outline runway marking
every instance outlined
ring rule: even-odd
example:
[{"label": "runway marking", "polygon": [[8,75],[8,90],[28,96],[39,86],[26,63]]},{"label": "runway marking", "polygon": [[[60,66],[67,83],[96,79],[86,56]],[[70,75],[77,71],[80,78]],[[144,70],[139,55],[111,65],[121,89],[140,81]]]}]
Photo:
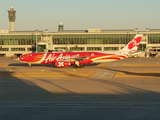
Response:
[{"label": "runway marking", "polygon": [[108,71],[99,71],[90,78],[94,78],[103,79],[108,78],[113,78],[113,76],[114,76],[116,72],[114,71],[106,70]]},{"label": "runway marking", "polygon": [[108,70],[107,72],[103,74],[100,78],[104,77],[107,73],[108,75]]},{"label": "runway marking", "polygon": [[108,66],[110,64],[106,64],[102,63],[104,64],[102,64],[95,65],[100,67],[101,66],[105,67],[103,66]]},{"label": "runway marking", "polygon": [[25,77],[42,77],[40,78],[45,77],[57,78],[62,77],[62,78],[65,77],[73,77],[80,78],[84,77],[85,78],[89,78],[94,75],[97,71],[75,71],[77,72],[73,71],[68,71],[70,72],[65,71],[63,72],[0,72],[0,77],[14,77],[18,78]]},{"label": "runway marking", "polygon": [[122,63],[111,63],[107,66],[110,67],[118,67],[122,66]]},{"label": "runway marking", "polygon": [[4,102],[0,102],[0,108],[6,108],[13,107],[20,108],[25,107],[23,108],[32,107],[39,107],[43,108],[48,107],[94,107],[98,108],[96,107],[111,108],[140,108],[138,109],[145,108],[158,108],[158,109],[160,108],[160,104],[156,104],[155,102],[155,104],[149,103],[148,104],[142,103],[131,103],[133,102],[129,103],[56,103],[48,102],[50,103],[44,102],[33,102],[35,103],[31,102],[11,102],[8,101]]},{"label": "runway marking", "polygon": [[122,66],[160,66],[160,64],[122,64]]},{"label": "runway marking", "polygon": [[101,72],[99,71],[90,78],[92,78],[99,74]]},{"label": "runway marking", "polygon": [[115,71],[111,77],[112,79],[113,77],[116,73]]},{"label": "runway marking", "polygon": [[155,78],[160,77],[160,71],[120,71],[116,72],[116,73],[114,77],[116,78],[120,78],[131,77],[133,77],[131,78],[136,77],[151,78]]},{"label": "runway marking", "polygon": [[116,66],[116,64],[112,65],[115,66]]}]

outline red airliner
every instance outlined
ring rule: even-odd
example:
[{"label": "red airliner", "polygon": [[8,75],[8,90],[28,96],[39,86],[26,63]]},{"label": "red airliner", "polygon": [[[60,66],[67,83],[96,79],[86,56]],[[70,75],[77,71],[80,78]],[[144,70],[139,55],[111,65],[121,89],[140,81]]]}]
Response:
[{"label": "red airliner", "polygon": [[57,68],[58,67],[66,67],[71,65],[75,65],[76,68],[80,68],[84,67],[84,64],[92,63],[96,63],[105,62],[115,61],[127,58],[131,52],[132,53],[133,53],[137,51],[138,47],[143,35],[136,35],[124,48],[118,51],[113,53],[113,52],[77,52],[61,52],[43,53],[32,53],[23,55],[17,59],[19,60],[19,61],[27,63],[31,66],[31,64],[55,64]]}]

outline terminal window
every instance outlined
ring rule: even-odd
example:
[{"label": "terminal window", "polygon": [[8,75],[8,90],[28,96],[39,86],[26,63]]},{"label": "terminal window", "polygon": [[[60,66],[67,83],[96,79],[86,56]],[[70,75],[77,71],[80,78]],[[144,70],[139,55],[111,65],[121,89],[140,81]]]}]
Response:
[{"label": "terminal window", "polygon": [[0,51],[9,51],[9,48],[0,48]]},{"label": "terminal window", "polygon": [[103,49],[100,47],[87,47],[87,51],[101,51]]},{"label": "terminal window", "polygon": [[84,47],[70,47],[70,50],[73,51],[84,51],[85,50]]},{"label": "terminal window", "polygon": [[27,51],[36,51],[36,48],[27,48]]},{"label": "terminal window", "polygon": [[25,51],[25,48],[11,48],[11,51]]},{"label": "terminal window", "polygon": [[117,47],[104,47],[104,50],[107,50],[105,51],[110,50],[119,50],[119,48]]}]

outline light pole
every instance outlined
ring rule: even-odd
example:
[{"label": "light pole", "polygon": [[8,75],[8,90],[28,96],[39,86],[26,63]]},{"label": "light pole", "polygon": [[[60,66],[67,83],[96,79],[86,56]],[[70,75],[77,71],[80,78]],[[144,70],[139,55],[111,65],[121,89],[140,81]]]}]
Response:
[{"label": "light pole", "polygon": [[47,51],[45,52],[48,52],[48,46],[47,37],[47,33],[48,29],[45,29],[46,33],[46,49]]},{"label": "light pole", "polygon": [[36,54],[37,52],[38,46],[37,37],[37,33],[38,29],[35,29],[36,33]]},{"label": "light pole", "polygon": [[149,57],[149,50],[148,45],[148,41],[149,35],[148,37],[149,28],[147,26],[146,30],[147,34],[146,45],[146,54],[147,56],[145,57]]},{"label": "light pole", "polygon": [[135,28],[136,34],[136,36],[138,32],[138,28]]},{"label": "light pole", "polygon": [[146,30],[147,34],[146,45],[147,48],[148,46],[148,36],[149,28],[147,26]]}]

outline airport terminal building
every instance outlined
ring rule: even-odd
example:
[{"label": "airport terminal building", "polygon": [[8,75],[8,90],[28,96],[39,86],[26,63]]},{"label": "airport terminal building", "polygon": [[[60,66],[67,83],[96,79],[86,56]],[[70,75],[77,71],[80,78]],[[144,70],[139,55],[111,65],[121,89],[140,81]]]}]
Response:
[{"label": "airport terminal building", "polygon": [[61,22],[58,26],[58,31],[56,32],[48,32],[48,30],[40,31],[36,29],[37,30],[29,31],[17,31],[14,29],[15,15],[16,11],[15,11],[12,6],[10,10],[8,10],[10,26],[10,30],[0,30],[0,55],[10,57],[15,55],[19,55],[28,53],[39,52],[44,52],[51,51],[57,49],[66,49],[72,51],[77,51],[81,52],[86,51],[116,51],[121,49],[137,34],[143,34],[143,37],[140,45],[139,50],[143,51],[147,48],[148,51],[156,47],[156,51],[160,46],[160,30],[157,30],[146,28],[146,31],[138,31],[138,28],[133,29],[129,30],[103,30],[99,29],[77,30],[64,30],[64,26]]}]

